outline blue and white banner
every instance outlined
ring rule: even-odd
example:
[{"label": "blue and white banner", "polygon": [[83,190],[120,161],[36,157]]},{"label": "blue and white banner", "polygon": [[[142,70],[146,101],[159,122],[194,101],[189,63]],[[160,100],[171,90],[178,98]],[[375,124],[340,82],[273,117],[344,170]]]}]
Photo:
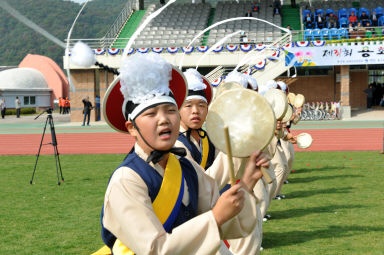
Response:
[{"label": "blue and white banner", "polygon": [[152,51],[156,53],[162,53],[164,49],[165,48],[159,47],[156,47],[152,48]]},{"label": "blue and white banner", "polygon": [[252,44],[241,44],[240,47],[241,51],[245,52],[249,52],[253,47]]},{"label": "blue and white banner", "polygon": [[190,47],[183,47],[181,48],[184,53],[189,54],[193,52],[194,51],[194,47],[192,46]]},{"label": "blue and white banner", "polygon": [[120,51],[120,49],[113,48],[109,49],[111,48],[107,49],[109,55],[117,55]]},{"label": "blue and white banner", "polygon": [[205,52],[210,48],[207,46],[200,46],[196,47],[199,52]]},{"label": "blue and white banner", "polygon": [[306,47],[310,46],[310,41],[298,41],[294,43],[296,44],[295,45],[298,47]]},{"label": "blue and white banner", "polygon": [[179,50],[179,48],[177,47],[167,47],[167,51],[172,54],[177,53]]},{"label": "blue and white banner", "polygon": [[255,44],[255,49],[258,51],[264,50],[263,49],[267,46],[260,44],[256,45]]},{"label": "blue and white banner", "polygon": [[280,50],[277,50],[275,51],[274,52],[269,58],[268,56],[268,60],[273,61],[277,61],[280,55]]},{"label": "blue and white banner", "polygon": [[348,65],[357,65],[380,64],[384,64],[384,45],[346,45],[344,46],[339,46],[310,47],[302,47],[286,48],[286,65],[290,62],[294,63],[295,66],[325,66]]},{"label": "blue and white banner", "polygon": [[93,50],[96,55],[103,55],[105,53],[105,49],[95,49]]},{"label": "blue and white banner", "polygon": [[213,52],[218,53],[222,51],[224,47],[222,46],[217,46],[217,48],[216,46],[214,50],[213,48]]},{"label": "blue and white banner", "polygon": [[233,52],[237,50],[238,48],[238,46],[236,45],[226,45],[226,49],[230,52]]},{"label": "blue and white banner", "polygon": [[147,53],[148,52],[150,48],[137,48],[137,51],[141,53]]},{"label": "blue and white banner", "polygon": [[325,41],[313,41],[311,42],[313,46],[317,47],[321,47],[325,45]]},{"label": "blue and white banner", "polygon": [[213,81],[211,85],[214,87],[215,87],[219,86],[223,79],[224,78],[220,77],[219,78],[214,81]]},{"label": "blue and white banner", "polygon": [[[127,54],[127,55],[131,55],[133,52],[134,54],[135,48],[129,48]],[[122,52],[124,52],[124,49],[122,49]]]},{"label": "blue and white banner", "polygon": [[265,68],[266,64],[266,59],[264,59],[264,60],[254,65],[253,67],[258,70],[263,70]]}]

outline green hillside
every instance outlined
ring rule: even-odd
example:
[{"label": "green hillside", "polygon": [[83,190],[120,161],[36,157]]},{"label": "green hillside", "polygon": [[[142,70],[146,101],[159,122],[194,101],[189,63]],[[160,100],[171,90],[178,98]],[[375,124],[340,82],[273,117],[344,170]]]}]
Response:
[{"label": "green hillside", "polygon": [[[23,24],[0,8],[0,66],[18,65],[21,60],[29,53],[42,55],[50,57],[62,67],[62,57],[64,53],[63,49]],[[69,1],[55,0],[6,0],[7,3],[17,10],[23,15],[59,39],[64,42],[67,37],[68,32],[77,14],[81,7],[79,4]],[[119,14],[127,0],[94,0],[89,2],[78,20],[72,34],[72,38],[99,38],[103,36]]]}]

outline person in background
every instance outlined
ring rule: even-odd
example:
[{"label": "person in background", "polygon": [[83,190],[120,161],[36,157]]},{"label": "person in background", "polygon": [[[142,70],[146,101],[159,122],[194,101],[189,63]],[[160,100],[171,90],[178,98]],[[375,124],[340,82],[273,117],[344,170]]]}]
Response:
[{"label": "person in background", "polygon": [[3,97],[1,101],[0,100],[0,104],[1,116],[3,120],[5,116],[6,107],[5,104],[5,100]]},{"label": "person in background", "polygon": [[64,111],[63,110],[64,103],[62,102],[64,101],[62,97],[59,97],[59,113],[62,114],[63,114]]},{"label": "person in background", "polygon": [[310,13],[307,13],[307,14],[304,20],[305,24],[305,28],[312,29],[313,27],[313,21]]},{"label": "person in background", "polygon": [[260,5],[258,1],[255,1],[252,7],[252,12],[256,12],[259,13],[260,11]]},{"label": "person in background", "polygon": [[279,0],[274,0],[273,5],[273,16],[277,15],[281,15],[281,1]]},{"label": "person in background", "polygon": [[368,15],[366,14],[367,13],[363,11],[361,15],[360,16],[360,21],[364,27],[365,25],[366,27],[367,22],[371,20],[370,19]]},{"label": "person in background", "polygon": [[252,11],[250,8],[245,15],[245,17],[252,17]]},{"label": "person in background", "polygon": [[332,13],[330,13],[328,19],[328,28],[337,28],[337,24],[338,20],[336,16]]},{"label": "person in background", "polygon": [[351,14],[348,19],[350,24],[352,24],[353,27],[356,26],[358,21],[357,16],[356,16],[354,11],[352,11]]},{"label": "person in background", "polygon": [[85,122],[87,118],[87,125],[89,126],[91,110],[93,109],[93,107],[90,101],[89,100],[89,96],[88,96],[82,100],[82,101],[84,105],[83,111],[84,117],[82,126],[85,126]]},{"label": "person in background", "polygon": [[316,15],[316,21],[315,19],[318,28],[321,29],[325,27],[324,25],[325,21],[321,14],[322,13],[318,13],[317,17]]},{"label": "person in background", "polygon": [[373,101],[374,93],[375,89],[374,89],[372,84],[370,84],[368,88],[363,91],[367,94],[367,107],[370,111],[373,105]]},{"label": "person in background", "polygon": [[15,100],[16,115],[18,119],[19,117],[20,119],[21,106],[21,102],[18,96],[17,96]]},{"label": "person in background", "polygon": [[373,11],[371,16],[371,20],[372,26],[378,26],[378,17],[375,11]]}]

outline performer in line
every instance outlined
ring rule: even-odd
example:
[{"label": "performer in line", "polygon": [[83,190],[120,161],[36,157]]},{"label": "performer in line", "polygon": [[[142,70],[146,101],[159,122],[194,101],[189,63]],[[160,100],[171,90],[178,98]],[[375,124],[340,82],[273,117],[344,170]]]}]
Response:
[{"label": "performer in line", "polygon": [[109,87],[104,100],[104,112],[107,123],[117,130],[131,134],[136,140],[134,147],[120,166],[115,170],[110,179],[105,196],[101,222],[103,241],[112,249],[114,254],[217,254],[222,238],[237,238],[247,236],[254,228],[257,218],[256,198],[252,194],[252,190],[261,176],[260,166],[268,167],[269,163],[261,153],[253,153],[247,163],[241,181],[219,196],[218,189],[215,180],[203,173],[203,169],[198,164],[183,157],[184,149],[173,147],[179,133],[180,119],[178,111],[184,100],[186,92],[185,79],[181,73],[155,53],[133,55],[122,64],[120,77]]}]

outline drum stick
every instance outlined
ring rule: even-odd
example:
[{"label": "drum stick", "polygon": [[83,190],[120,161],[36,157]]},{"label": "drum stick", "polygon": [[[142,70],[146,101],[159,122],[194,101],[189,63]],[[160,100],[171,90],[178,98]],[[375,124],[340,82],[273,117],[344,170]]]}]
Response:
[{"label": "drum stick", "polygon": [[273,180],[269,174],[268,169],[264,167],[261,167],[261,171],[265,179],[265,180],[268,184],[272,183],[274,179]]},{"label": "drum stick", "polygon": [[230,143],[229,131],[228,126],[225,126],[224,129],[225,138],[227,154],[228,161],[229,165],[230,175],[230,180],[231,186],[235,185],[235,178],[233,162],[232,157],[232,151]]}]

